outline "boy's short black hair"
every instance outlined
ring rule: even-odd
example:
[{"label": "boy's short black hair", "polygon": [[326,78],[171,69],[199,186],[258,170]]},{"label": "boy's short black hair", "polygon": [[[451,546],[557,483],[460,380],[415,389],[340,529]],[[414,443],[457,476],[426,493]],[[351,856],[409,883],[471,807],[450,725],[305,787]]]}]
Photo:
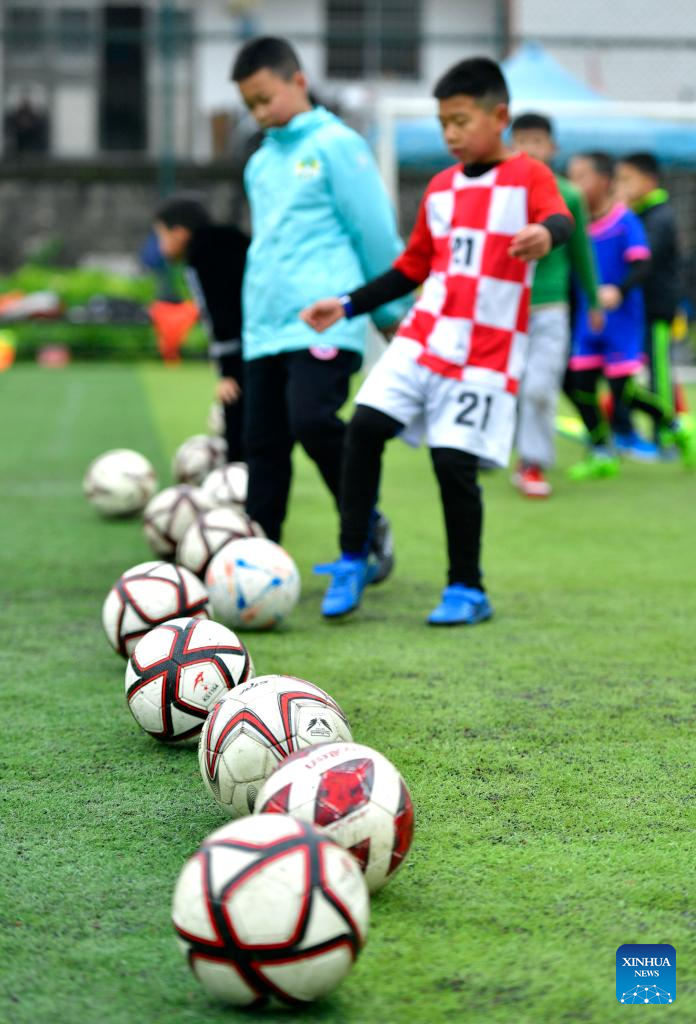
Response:
[{"label": "boy's short black hair", "polygon": [[545,115],[535,112],[526,112],[514,118],[511,125],[511,132],[531,130],[544,131],[550,138],[554,137],[552,121]]},{"label": "boy's short black hair", "polygon": [[433,94],[436,99],[443,100],[459,95],[471,97],[482,106],[490,109],[500,103],[509,104],[509,93],[505,79],[499,65],[494,61],[485,57],[475,57],[460,61],[443,74],[434,87]]},{"label": "boy's short black hair", "polygon": [[609,179],[614,178],[614,168],[615,166],[613,158],[607,153],[602,151],[588,151],[576,155],[591,162],[596,172],[597,173]]},{"label": "boy's short black hair", "polygon": [[656,158],[653,154],[646,152],[640,152],[627,155],[620,158],[619,162],[625,164],[629,165],[645,175],[657,179],[660,177],[660,169],[659,164]]},{"label": "boy's short black hair", "polygon": [[159,205],[153,217],[154,222],[159,222],[170,228],[183,227],[193,231],[198,228],[210,223],[210,216],[200,196],[196,194],[182,192],[171,196]]},{"label": "boy's short black hair", "polygon": [[282,38],[269,36],[263,36],[247,41],[237,55],[234,62],[231,76],[233,81],[239,82],[247,78],[264,68],[268,69],[285,80],[289,80],[293,74],[301,70],[301,66],[297,54],[288,41]]}]

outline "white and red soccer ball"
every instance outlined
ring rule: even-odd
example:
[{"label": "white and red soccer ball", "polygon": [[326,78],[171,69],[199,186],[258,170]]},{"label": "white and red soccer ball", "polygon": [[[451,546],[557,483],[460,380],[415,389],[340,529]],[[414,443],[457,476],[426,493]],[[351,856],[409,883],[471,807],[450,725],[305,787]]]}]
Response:
[{"label": "white and red soccer ball", "polygon": [[187,569],[162,561],[149,561],[135,566],[123,573],[113,586],[105,599],[102,611],[102,624],[111,646],[126,659],[130,656],[139,640],[149,631],[164,622],[177,617],[209,618],[210,607],[208,593],[199,579]]},{"label": "white and red soccer ball", "polygon": [[301,583],[299,572],[294,560],[281,546],[265,538],[253,537],[228,542],[213,556],[205,572],[205,579],[216,618],[235,629],[270,629],[284,622],[296,605],[300,595]]},{"label": "white and red soccer ball", "polygon": [[264,537],[263,529],[243,512],[231,507],[218,507],[205,512],[196,518],[186,530],[177,547],[176,561],[202,577],[213,555],[229,541],[249,537]]},{"label": "white and red soccer ball", "polygon": [[342,709],[331,696],[313,683],[289,676],[269,675],[253,678],[224,696],[212,709],[201,734],[198,752],[200,770],[206,787],[217,802],[234,818],[252,813],[260,786],[281,761],[299,749],[326,741],[351,740],[350,728]]},{"label": "white and red soccer ball", "polygon": [[198,434],[187,439],[178,448],[174,456],[172,464],[173,475],[177,482],[196,485],[201,483],[213,470],[224,465],[227,457],[227,446],[225,441],[221,436]]},{"label": "white and red soccer ball", "polygon": [[247,499],[248,481],[248,470],[245,463],[238,462],[227,464],[213,470],[206,476],[201,485],[212,507],[230,506],[244,511]]},{"label": "white and red soccer ball", "polygon": [[156,555],[170,556],[175,553],[177,545],[186,530],[198,515],[212,508],[214,504],[201,489],[187,484],[180,484],[164,489],[153,497],[146,505],[143,515],[143,527],[145,535]]},{"label": "white and red soccer ball", "polygon": [[389,880],[403,863],[411,844],[414,824],[413,806],[408,789],[399,772],[385,756],[367,746],[350,742],[327,743],[297,752],[280,764],[260,789],[255,805],[255,813],[274,813],[289,814],[319,828],[357,858],[364,872],[370,892],[375,892]]},{"label": "white and red soccer ball", "polygon": [[289,1004],[306,1003],[322,997],[334,989],[349,972],[366,939],[369,920],[369,894],[357,861],[320,831],[288,816],[267,814],[229,823],[206,838],[180,872],[173,897],[172,920],[182,950],[194,975],[209,994],[237,1006],[258,1006],[273,998]]},{"label": "white and red soccer ball", "polygon": [[86,471],[83,482],[83,490],[90,504],[106,517],[128,516],[141,511],[156,491],[157,481],[154,469],[150,461],[138,452],[128,449],[114,449],[104,453],[93,460]]},{"label": "white and red soccer ball", "polygon": [[153,737],[164,742],[188,740],[198,735],[210,710],[217,701],[234,687],[247,681],[253,673],[253,664],[245,646],[231,630],[214,621],[180,617],[170,621],[149,632],[137,645],[127,665],[125,680],[125,691],[130,710],[140,726]]}]

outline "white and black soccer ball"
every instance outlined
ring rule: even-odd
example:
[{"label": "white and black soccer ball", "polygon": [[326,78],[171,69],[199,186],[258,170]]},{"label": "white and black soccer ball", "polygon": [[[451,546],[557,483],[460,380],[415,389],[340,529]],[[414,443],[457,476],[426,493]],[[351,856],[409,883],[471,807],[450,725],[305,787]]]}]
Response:
[{"label": "white and black soccer ball", "polygon": [[301,589],[300,575],[294,560],[281,546],[265,538],[249,538],[227,542],[212,558],[205,573],[205,582],[210,594],[216,618],[235,629],[270,629],[284,622],[297,604]]},{"label": "white and black soccer ball", "polygon": [[227,446],[225,441],[221,436],[200,434],[190,437],[181,444],[174,455],[172,466],[174,477],[177,482],[195,485],[199,484],[215,469],[224,465],[227,457]]},{"label": "white and black soccer ball", "polygon": [[217,802],[234,818],[251,813],[260,787],[280,762],[297,750],[323,742],[352,739],[347,719],[335,700],[315,684],[291,676],[269,675],[253,678],[227,695],[213,707],[201,734],[198,753],[200,768],[205,785]]},{"label": "white and black soccer ball", "polygon": [[139,640],[150,630],[164,622],[177,617],[209,618],[210,607],[208,593],[199,579],[187,569],[162,561],[149,561],[135,566],[125,572],[112,587],[103,604],[102,615],[103,628],[112,647],[126,659],[130,656]]},{"label": "white and black soccer ball", "polygon": [[214,470],[206,476],[201,485],[212,507],[231,506],[244,512],[246,504],[248,485],[248,470],[245,463],[237,462],[224,465]]},{"label": "white and black soccer ball", "polygon": [[139,641],[128,663],[125,678],[125,691],[130,710],[138,724],[153,737],[163,742],[183,741],[197,736],[211,708],[228,691],[247,680],[253,673],[253,664],[245,645],[232,631],[218,623],[191,618],[177,618],[153,629]]},{"label": "white and black soccer ball", "polygon": [[399,772],[385,756],[361,743],[329,743],[297,752],[280,764],[262,786],[255,804],[255,813],[275,813],[288,814],[316,826],[356,857],[364,873],[371,894],[384,886],[402,864],[410,848],[414,825],[413,806],[408,788]]},{"label": "white and black soccer ball", "polygon": [[201,489],[185,484],[180,484],[162,490],[151,499],[145,508],[143,516],[143,526],[146,537],[155,553],[161,556],[172,556],[185,531],[198,515],[212,508],[213,504]]},{"label": "white and black soccer ball", "polygon": [[194,520],[185,532],[177,547],[177,563],[183,565],[200,576],[203,575],[213,555],[228,542],[246,537],[263,537],[264,533],[261,527],[253,521],[243,512],[231,507],[220,507],[204,512]]},{"label": "white and black soccer ball", "polygon": [[198,981],[209,994],[237,1006],[259,1006],[274,998],[289,1004],[307,1003],[329,994],[347,975],[366,940],[369,921],[369,893],[356,860],[315,828],[284,815],[261,815],[229,823],[210,835],[185,864],[175,886],[171,916],[181,950]]},{"label": "white and black soccer ball", "polygon": [[147,458],[134,450],[126,449],[116,449],[105,452],[90,463],[83,480],[83,491],[91,505],[106,517],[130,516],[141,511],[155,492],[157,485],[157,479],[153,466]]}]

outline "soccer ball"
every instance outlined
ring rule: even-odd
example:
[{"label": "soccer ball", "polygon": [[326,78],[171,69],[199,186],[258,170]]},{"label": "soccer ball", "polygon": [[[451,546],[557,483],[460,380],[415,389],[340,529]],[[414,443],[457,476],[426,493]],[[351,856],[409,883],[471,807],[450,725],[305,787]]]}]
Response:
[{"label": "soccer ball", "polygon": [[143,518],[145,535],[156,554],[168,556],[174,554],[177,545],[188,527],[199,514],[210,509],[214,506],[201,489],[184,484],[180,484],[162,490],[150,500],[145,508]]},{"label": "soccer ball", "polygon": [[259,788],[278,763],[297,750],[321,742],[352,739],[346,718],[338,704],[324,691],[310,682],[289,676],[270,675],[256,677],[223,698],[212,709],[201,734],[198,753],[201,772],[206,786],[218,803],[233,817],[239,817],[252,812]]},{"label": "soccer ball", "polygon": [[125,678],[125,692],[131,712],[140,726],[153,737],[164,742],[187,740],[198,734],[210,709],[224,693],[253,675],[253,663],[244,645],[234,633],[218,623],[191,618],[176,618],[150,631],[138,643],[128,663]]},{"label": "soccer ball", "polygon": [[369,896],[363,876],[355,859],[313,827],[284,815],[263,815],[229,823],[207,837],[181,871],[173,895],[172,919],[180,947],[198,981],[209,994],[237,1006],[259,1006],[273,998],[293,1004],[313,1001],[331,992],[349,972],[366,939],[369,920]]},{"label": "soccer ball", "polygon": [[168,620],[183,616],[205,619],[209,617],[209,597],[201,581],[188,570],[162,561],[151,561],[136,565],[124,573],[116,582],[105,599],[102,612],[102,623],[111,646],[126,659],[130,656],[139,640],[154,627]]},{"label": "soccer ball", "polygon": [[225,464],[227,455],[227,445],[222,437],[201,434],[192,436],[182,443],[176,452],[173,461],[173,473],[176,480],[181,483],[198,484],[213,470]]},{"label": "soccer ball", "polygon": [[294,608],[299,598],[301,585],[299,572],[294,561],[282,547],[265,538],[249,538],[227,542],[212,558],[204,575],[216,617],[233,628],[260,629],[272,628],[283,622]]},{"label": "soccer ball", "polygon": [[317,748],[299,751],[281,763],[260,789],[255,805],[255,813],[286,813],[316,826],[355,856],[362,867],[371,893],[381,888],[402,864],[411,846],[414,822],[413,806],[408,789],[401,775],[387,758],[369,747],[354,743],[326,743]]},{"label": "soccer ball", "polygon": [[230,463],[214,470],[207,475],[201,485],[212,507],[231,506],[243,511],[246,505],[248,484],[248,472],[246,463]]},{"label": "soccer ball", "polygon": [[221,507],[204,512],[188,527],[177,547],[177,563],[185,566],[198,575],[202,576],[213,555],[228,541],[252,536],[263,537],[264,533],[261,527],[247,517],[245,513],[231,507]]},{"label": "soccer ball", "polygon": [[116,449],[103,453],[90,463],[83,480],[83,490],[89,502],[103,515],[108,517],[127,516],[141,511],[155,492],[157,485],[155,472],[149,460],[139,453],[129,449]]}]

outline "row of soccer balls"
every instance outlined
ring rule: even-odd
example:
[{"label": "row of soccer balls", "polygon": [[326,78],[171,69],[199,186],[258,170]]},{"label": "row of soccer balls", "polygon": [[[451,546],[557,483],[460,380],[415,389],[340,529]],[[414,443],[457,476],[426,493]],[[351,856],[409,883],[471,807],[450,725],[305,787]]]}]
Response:
[{"label": "row of soccer balls", "polygon": [[210,993],[237,1005],[248,1005],[276,997],[288,1002],[313,1000],[333,989],[348,972],[366,938],[369,915],[369,893],[379,890],[403,863],[413,835],[413,806],[402,776],[385,756],[353,741],[347,718],[336,701],[312,682],[288,676],[255,676],[251,655],[237,635],[218,622],[190,617],[175,619],[151,630],[137,643],[126,668],[125,693],[134,719],[152,736],[164,742],[192,740],[199,733],[198,759],[204,786],[232,821],[207,839],[185,865],[176,884],[172,915],[180,946],[198,980]]},{"label": "row of soccer balls", "polygon": [[153,468],[138,453],[122,450],[107,453],[93,462],[85,477],[85,492],[106,516],[144,512],[145,532],[157,554],[177,556],[178,565],[162,561],[138,564],[120,577],[103,603],[103,624],[112,646],[128,660],[125,692],[134,718],[151,735],[164,742],[190,741],[200,732],[199,763],[204,783],[217,802],[234,820],[206,839],[181,872],[174,894],[173,921],[182,948],[195,975],[210,993],[239,1006],[260,1003],[274,996],[288,1003],[310,1001],[330,992],[348,972],[367,936],[370,892],[380,888],[401,864],[412,842],[413,810],[409,793],[398,771],[380,753],[353,742],[344,713],[329,695],[311,683],[290,677],[256,677],[247,648],[230,628],[208,618],[210,612],[233,628],[265,628],[283,620],[299,597],[299,575],[292,559],[245,516],[246,467],[214,465],[217,439],[200,436],[183,443],[173,463],[178,484],[153,497],[156,484]]}]

